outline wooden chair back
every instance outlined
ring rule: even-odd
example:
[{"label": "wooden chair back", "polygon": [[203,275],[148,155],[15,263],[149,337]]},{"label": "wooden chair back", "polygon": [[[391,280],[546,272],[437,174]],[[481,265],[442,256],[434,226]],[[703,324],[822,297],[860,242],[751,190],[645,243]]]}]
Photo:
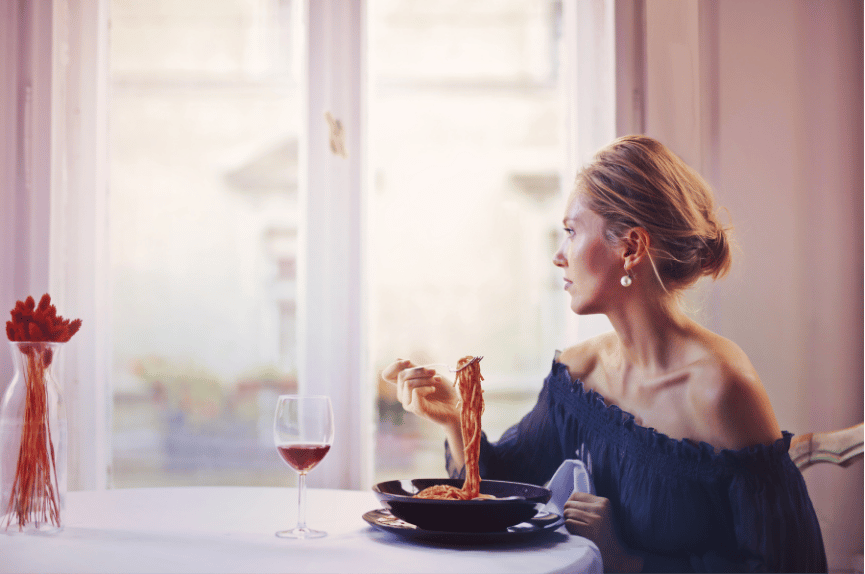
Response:
[{"label": "wooden chair back", "polygon": [[831,463],[844,467],[848,466],[863,456],[863,423],[842,430],[812,433],[795,436],[791,441],[789,453],[794,463],[801,470],[818,463]]}]

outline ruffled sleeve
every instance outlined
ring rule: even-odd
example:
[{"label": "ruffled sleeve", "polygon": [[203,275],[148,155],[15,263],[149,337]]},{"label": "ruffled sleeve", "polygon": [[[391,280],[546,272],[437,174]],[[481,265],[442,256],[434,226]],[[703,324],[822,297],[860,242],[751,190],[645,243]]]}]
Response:
[{"label": "ruffled sleeve", "polygon": [[719,483],[721,490],[716,511],[719,516],[727,516],[716,524],[725,525],[729,528],[717,528],[710,535],[716,542],[712,548],[686,555],[670,556],[644,552],[644,572],[694,571],[699,572],[827,572],[827,565],[821,532],[803,477],[787,455],[792,434],[785,432],[783,438],[770,445],[761,445],[740,451],[726,451],[718,457],[728,459],[720,463],[721,469],[732,470],[725,480]]}]

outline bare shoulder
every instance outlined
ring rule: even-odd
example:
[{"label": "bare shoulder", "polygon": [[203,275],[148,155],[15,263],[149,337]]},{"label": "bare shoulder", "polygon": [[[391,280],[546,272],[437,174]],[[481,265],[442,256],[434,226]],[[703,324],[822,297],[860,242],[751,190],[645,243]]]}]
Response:
[{"label": "bare shoulder", "polygon": [[559,356],[558,361],[567,367],[572,379],[580,379],[585,383],[594,378],[593,375],[601,364],[602,357],[612,351],[616,340],[614,332],[610,332],[598,335],[566,349]]},{"label": "bare shoulder", "polygon": [[718,448],[727,449],[739,449],[758,444],[770,444],[782,436],[767,394],[757,373],[749,359],[739,346],[725,338],[713,333],[707,333],[703,338],[706,349],[706,356],[694,365],[688,388],[688,397],[695,427],[702,439]]}]

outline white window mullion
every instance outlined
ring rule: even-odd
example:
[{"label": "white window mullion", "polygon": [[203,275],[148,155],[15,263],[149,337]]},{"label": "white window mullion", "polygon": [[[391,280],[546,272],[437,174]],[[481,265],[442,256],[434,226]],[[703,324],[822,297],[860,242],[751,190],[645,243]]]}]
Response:
[{"label": "white window mullion", "polygon": [[109,366],[110,358],[109,312],[111,303],[110,291],[108,237],[107,130],[108,100],[108,0],[53,0],[53,73],[52,98],[50,257],[50,291],[60,313],[69,318],[82,318],[82,328],[69,343],[62,359],[62,373],[69,425],[69,489],[74,490],[102,489],[110,485],[111,443]]},{"label": "white window mullion", "polygon": [[[363,225],[364,75],[366,56],[364,42],[365,0],[312,0],[306,3],[308,49],[306,63],[307,94],[305,103],[306,121],[305,145],[301,146],[302,157],[301,212],[306,216],[301,231],[301,253],[299,271],[299,382],[302,393],[331,395],[336,419],[336,435],[332,451],[310,478],[312,486],[334,488],[358,488],[365,486],[371,473],[371,388],[364,378],[366,359],[364,337]],[[326,113],[340,123],[342,140],[330,127]],[[339,145],[344,145],[345,155],[339,153]]]}]

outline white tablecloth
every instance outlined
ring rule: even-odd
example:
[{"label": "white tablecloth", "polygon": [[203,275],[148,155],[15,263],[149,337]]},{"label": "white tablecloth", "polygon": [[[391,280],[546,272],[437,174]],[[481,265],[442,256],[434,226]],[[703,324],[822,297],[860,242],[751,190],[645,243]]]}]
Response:
[{"label": "white tablecloth", "polygon": [[415,542],[370,526],[362,517],[365,512],[381,507],[373,492],[313,489],[307,492],[307,526],[328,531],[328,537],[311,540],[288,540],[277,538],[274,532],[297,524],[297,491],[292,488],[193,487],[177,488],[130,489],[68,493],[65,530],[55,535],[0,534],[0,573],[42,572],[87,573],[227,572],[338,573],[408,573],[602,572],[598,548],[586,539],[568,534],[563,530],[522,542],[453,547],[440,544]]}]

